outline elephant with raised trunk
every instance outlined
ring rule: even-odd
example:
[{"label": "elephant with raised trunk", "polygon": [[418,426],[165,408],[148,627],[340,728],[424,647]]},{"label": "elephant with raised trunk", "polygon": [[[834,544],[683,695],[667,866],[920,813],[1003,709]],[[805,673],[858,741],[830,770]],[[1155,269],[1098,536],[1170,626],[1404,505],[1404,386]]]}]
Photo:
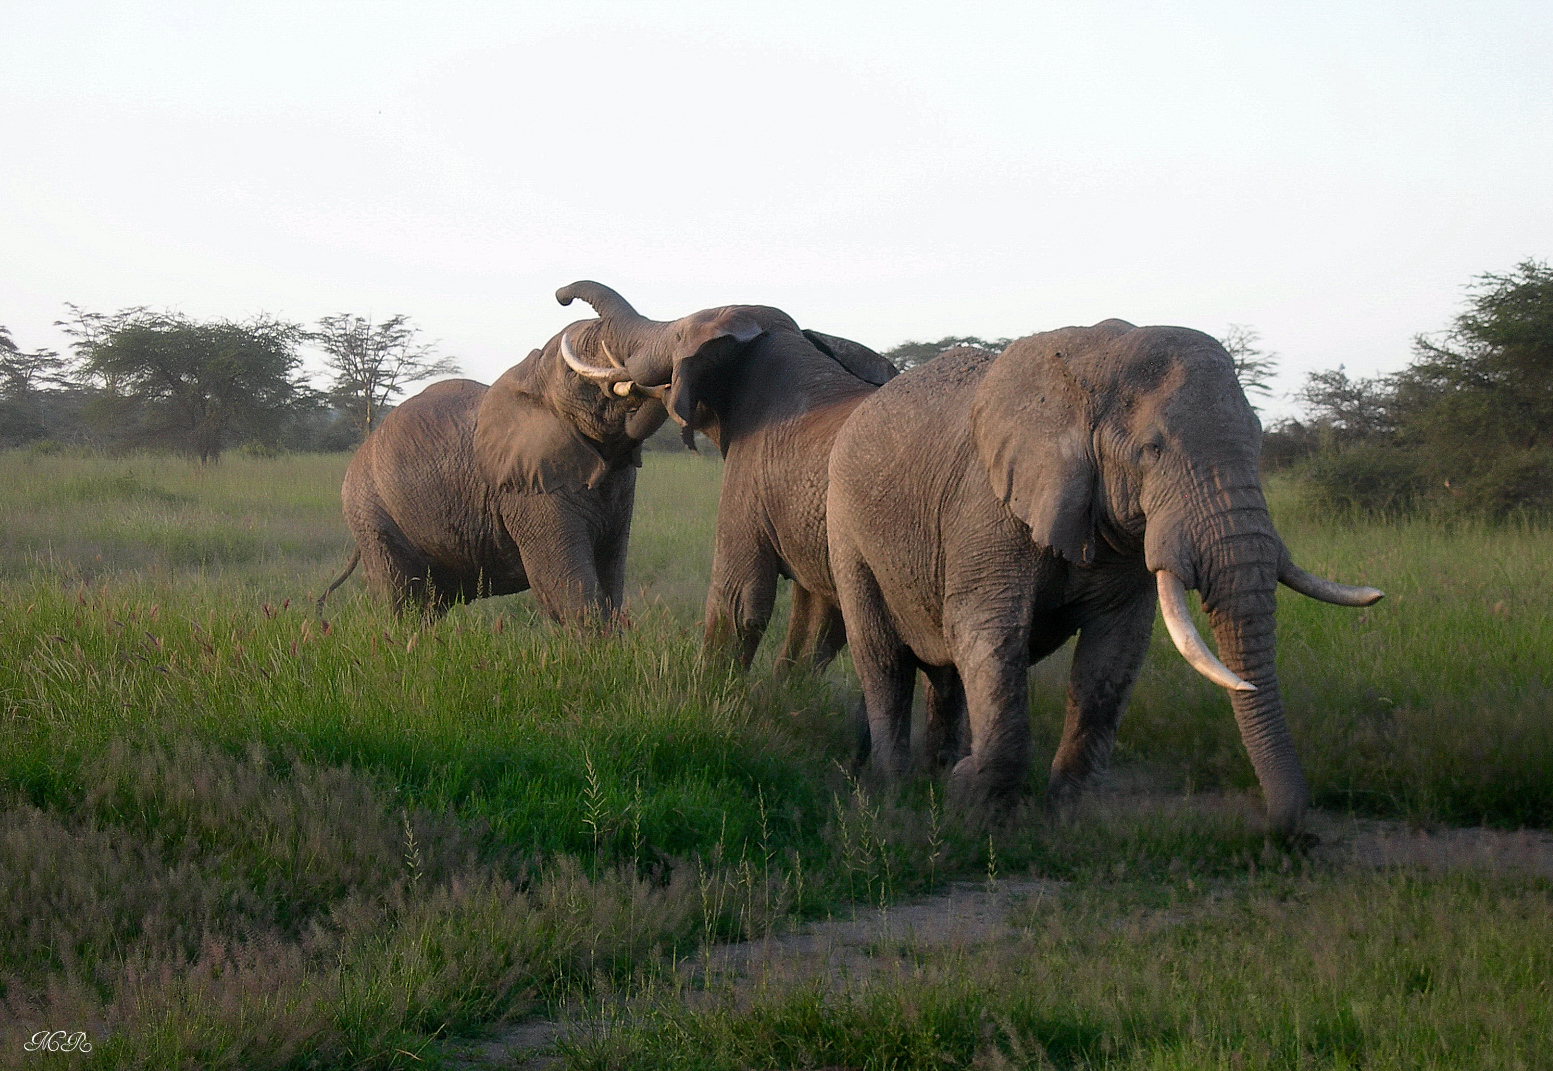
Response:
[{"label": "elephant with raised trunk", "polygon": [[410,603],[435,616],[457,601],[532,590],[548,616],[570,624],[590,617],[607,624],[621,605],[640,444],[667,419],[660,392],[605,387],[575,369],[586,361],[612,363],[607,315],[625,303],[611,292],[612,301],[601,300],[606,319],[575,322],[488,386],[462,379],[437,382],[397,407],[365,441],[348,468],[342,490],[345,517],[355,539],[356,554],[317,605],[361,562],[370,591],[387,598],[397,613]]},{"label": "elephant with raised trunk", "polygon": [[[1017,798],[1030,764],[1027,668],[1076,635],[1063,737],[1051,767],[1048,802],[1070,798],[1107,765],[1122,711],[1148,648],[1157,601],[1178,650],[1200,672],[1226,689],[1275,829],[1288,832],[1299,824],[1309,793],[1285,719],[1274,662],[1276,588],[1280,581],[1309,596],[1352,607],[1371,604],[1382,592],[1322,581],[1295,566],[1272,524],[1259,481],[1260,427],[1221,344],[1197,331],[1111,321],[1020,338],[999,355],[961,351],[905,373],[860,405],[837,438],[830,461],[829,532],[832,564],[867,708],[874,768],[889,776],[906,767],[914,670],[965,690],[970,748],[951,769],[951,790],[966,806],[1004,809]],[[1200,591],[1223,661],[1209,652],[1187,610],[1187,588]],[[956,727],[929,724],[929,731],[950,738]]]},{"label": "elephant with raised trunk", "polygon": [[582,296],[604,314],[601,326],[622,366],[576,366],[611,391],[633,385],[664,393],[668,410],[690,445],[697,430],[711,438],[726,459],[717,521],[712,575],[705,611],[707,646],[728,651],[747,669],[772,615],[778,575],[794,580],[792,618],[777,663],[781,670],[804,662],[823,669],[846,640],[828,561],[825,516],[828,455],[835,435],[855,407],[896,373],[892,364],[862,344],[800,328],[789,315],[773,307],[740,305],[703,310],[671,322],[649,321],[595,282],[578,282],[557,292],[563,304]]}]

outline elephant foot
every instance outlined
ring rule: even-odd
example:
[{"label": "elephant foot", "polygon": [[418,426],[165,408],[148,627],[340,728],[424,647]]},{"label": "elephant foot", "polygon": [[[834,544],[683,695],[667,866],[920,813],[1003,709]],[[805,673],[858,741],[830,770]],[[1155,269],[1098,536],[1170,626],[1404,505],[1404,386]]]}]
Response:
[{"label": "elephant foot", "polygon": [[968,755],[955,763],[948,777],[947,796],[952,806],[968,815],[974,815],[990,821],[1000,821],[1012,815],[1019,802],[1021,780],[1009,776],[1009,772],[996,768],[989,770],[979,762],[975,755]]},{"label": "elephant foot", "polygon": [[1092,775],[1060,771],[1054,769],[1051,772],[1045,794],[1044,802],[1047,812],[1056,816],[1069,816],[1075,811],[1087,788],[1093,780]]}]

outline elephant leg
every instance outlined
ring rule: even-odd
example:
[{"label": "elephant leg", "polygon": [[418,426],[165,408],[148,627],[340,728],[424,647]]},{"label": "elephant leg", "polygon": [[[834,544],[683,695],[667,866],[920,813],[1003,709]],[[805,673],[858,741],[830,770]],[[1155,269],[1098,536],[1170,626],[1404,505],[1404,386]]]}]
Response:
[{"label": "elephant leg", "polygon": [[608,501],[605,515],[607,521],[604,534],[595,548],[595,561],[603,608],[612,623],[623,613],[628,550],[634,505],[634,479]]},{"label": "elephant leg", "polygon": [[950,775],[950,795],[959,805],[976,810],[1007,811],[1017,800],[1029,768],[1031,745],[1028,704],[1028,637],[1024,629],[984,627],[957,632],[952,638],[952,647],[964,690],[971,751],[956,763]]},{"label": "elephant leg", "polygon": [[957,669],[951,665],[940,667],[923,667],[923,674],[927,681],[926,706],[922,759],[929,769],[935,770],[953,766],[968,753],[965,689]]},{"label": "elephant leg", "polygon": [[765,547],[741,556],[737,566],[732,565],[724,543],[720,539],[713,563],[713,582],[709,588],[705,611],[704,648],[725,652],[747,670],[752,663],[774,608],[777,577],[777,565],[774,555]]},{"label": "elephant leg", "polygon": [[911,649],[899,638],[876,580],[865,564],[856,560],[838,564],[836,571],[843,609],[850,626],[848,633],[852,649],[854,666],[862,688],[867,720],[870,759],[875,771],[886,777],[898,777],[909,769],[911,712],[917,661]]},{"label": "elephant leg", "polygon": [[557,495],[528,495],[503,505],[503,521],[518,546],[523,570],[541,608],[556,622],[565,625],[581,625],[591,619],[606,620],[606,612],[594,551],[594,536],[583,518]]},{"label": "elephant leg", "polygon": [[595,567],[590,555],[572,550],[561,550],[548,546],[522,548],[521,555],[524,568],[530,580],[530,587],[541,607],[552,620],[563,625],[583,624],[590,617],[603,618],[606,612]]},{"label": "elephant leg", "polygon": [[1063,733],[1053,762],[1047,792],[1048,805],[1057,805],[1078,795],[1092,778],[1106,770],[1122,713],[1148,650],[1156,603],[1153,589],[1146,587],[1118,605],[1097,610],[1081,625],[1071,667]]},{"label": "elephant leg", "polygon": [[813,631],[814,638],[810,651],[811,666],[815,673],[823,673],[847,642],[843,616],[838,604],[821,600],[824,612],[815,615],[818,619]]},{"label": "elephant leg", "polygon": [[401,615],[412,598],[412,574],[414,566],[404,560],[404,556],[398,553],[384,534],[377,531],[355,533],[361,556],[361,566],[364,580],[368,589],[375,597],[386,601],[394,614]]},{"label": "elephant leg", "polygon": [[606,542],[596,551],[596,567],[602,610],[612,620],[617,618],[624,606],[624,592],[628,543],[628,533],[622,533]]},{"label": "elephant leg", "polygon": [[803,657],[804,650],[810,639],[811,621],[816,597],[806,588],[795,581],[792,590],[791,612],[783,644],[775,662],[775,671],[780,677],[794,670]]},{"label": "elephant leg", "polygon": [[795,582],[793,588],[792,610],[782,649],[776,661],[778,675],[790,672],[806,660],[814,673],[822,673],[845,643],[845,631],[839,606]]}]

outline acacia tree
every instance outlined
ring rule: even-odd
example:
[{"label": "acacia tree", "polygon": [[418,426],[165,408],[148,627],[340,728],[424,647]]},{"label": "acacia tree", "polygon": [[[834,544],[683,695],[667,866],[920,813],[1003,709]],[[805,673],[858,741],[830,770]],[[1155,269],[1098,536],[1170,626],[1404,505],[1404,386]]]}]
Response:
[{"label": "acacia tree", "polygon": [[1341,364],[1337,369],[1309,373],[1306,383],[1294,396],[1305,405],[1311,424],[1316,428],[1329,430],[1337,441],[1343,444],[1387,439],[1395,433],[1395,401],[1392,381],[1388,377],[1352,378]]},{"label": "acacia tree", "polygon": [[81,361],[77,375],[102,389],[104,404],[97,407],[98,418],[113,421],[126,441],[166,445],[207,462],[218,460],[222,450],[242,437],[266,438],[296,406],[307,401],[310,393],[300,379],[297,347],[304,334],[299,326],[261,315],[242,322],[225,320],[198,322],[180,314],[151,312],[141,306],[111,314],[89,313],[71,305],[72,319],[58,323],[75,341],[71,344]]},{"label": "acacia tree", "polygon": [[334,375],[328,392],[336,405],[350,413],[355,424],[363,433],[370,433],[382,419],[383,411],[393,397],[403,393],[408,385],[435,377],[457,374],[460,369],[453,359],[436,355],[435,344],[418,342],[419,330],[403,315],[396,315],[374,325],[369,318],[344,313],[320,319],[317,330],[310,332],[307,338],[326,352],[325,365]]},{"label": "acacia tree", "polygon": [[1248,396],[1254,392],[1260,394],[1264,400],[1272,397],[1272,382],[1278,366],[1277,354],[1260,349],[1261,336],[1258,331],[1248,325],[1232,323],[1218,340],[1232,359],[1237,380]]},{"label": "acacia tree", "polygon": [[1469,283],[1466,307],[1444,331],[1415,337],[1413,363],[1394,376],[1352,380],[1340,369],[1311,375],[1300,395],[1320,431],[1331,431],[1307,475],[1334,499],[1360,504],[1425,501],[1453,510],[1500,516],[1518,510],[1553,511],[1553,267],[1528,259],[1507,273],[1482,274]]},{"label": "acacia tree", "polygon": [[0,324],[0,397],[17,398],[60,385],[67,361],[52,350],[42,349],[29,352],[22,351],[16,346],[8,328]]},{"label": "acacia tree", "polygon": [[1007,346],[1012,340],[1007,338],[988,340],[975,336],[947,336],[934,342],[905,341],[881,354],[902,371],[923,364],[952,349],[966,347],[997,353]]},{"label": "acacia tree", "polygon": [[1484,273],[1470,283],[1467,307],[1446,330],[1435,335],[1418,335],[1414,341],[1415,361],[1394,380],[1402,434],[1407,439],[1480,454],[1486,449],[1525,449],[1553,446],[1553,266],[1528,259],[1506,274]]},{"label": "acacia tree", "polygon": [[25,442],[46,434],[42,415],[44,392],[62,386],[63,373],[68,363],[53,350],[22,351],[16,345],[8,328],[0,324],[0,442],[11,443]]}]

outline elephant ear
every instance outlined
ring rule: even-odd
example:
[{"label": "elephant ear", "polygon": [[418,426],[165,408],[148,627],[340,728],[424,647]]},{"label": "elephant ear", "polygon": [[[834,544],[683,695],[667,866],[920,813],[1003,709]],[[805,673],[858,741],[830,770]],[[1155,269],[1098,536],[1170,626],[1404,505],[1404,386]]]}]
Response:
[{"label": "elephant ear", "polygon": [[868,347],[854,341],[808,329],[801,332],[814,346],[839,363],[852,375],[876,386],[881,386],[898,374],[894,364]]},{"label": "elephant ear", "polygon": [[718,377],[711,374],[742,348],[766,333],[767,327],[748,308],[734,306],[710,311],[704,318],[685,326],[673,358],[671,386],[667,398],[668,413],[686,430],[687,442],[690,433],[703,428],[713,416],[711,394]]},{"label": "elephant ear", "polygon": [[539,350],[503,374],[487,392],[477,413],[474,437],[474,454],[478,471],[492,488],[520,493],[542,493],[597,487],[610,470],[606,461],[574,427],[544,404],[533,378]]},{"label": "elephant ear", "polygon": [[993,362],[973,398],[971,418],[972,437],[997,497],[1030,529],[1033,542],[1051,548],[1071,562],[1084,565],[1094,561],[1098,470],[1092,447],[1092,400],[1067,364],[1063,346],[1047,336],[1033,336],[1016,342]]}]

